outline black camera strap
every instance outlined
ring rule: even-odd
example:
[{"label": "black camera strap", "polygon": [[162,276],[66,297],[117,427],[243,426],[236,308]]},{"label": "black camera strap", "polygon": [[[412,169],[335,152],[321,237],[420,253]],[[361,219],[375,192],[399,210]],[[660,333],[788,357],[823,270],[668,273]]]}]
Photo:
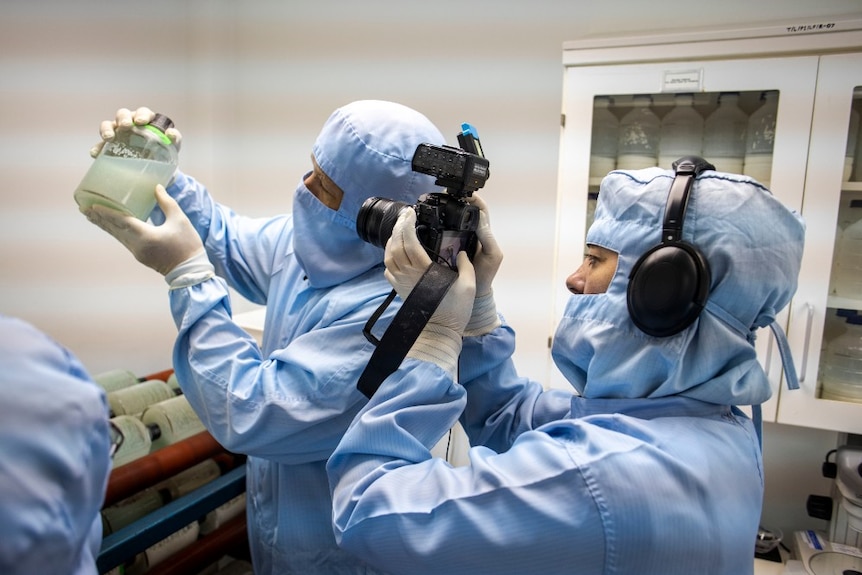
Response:
[{"label": "black camera strap", "polygon": [[[357,383],[357,389],[370,399],[388,375],[396,371],[447,292],[458,276],[457,271],[437,263],[431,263],[394,317],[392,322],[379,340],[370,335],[370,324],[380,316],[382,309],[378,310],[366,326],[365,336],[377,346]],[[383,309],[392,301],[391,297],[384,302]]]}]

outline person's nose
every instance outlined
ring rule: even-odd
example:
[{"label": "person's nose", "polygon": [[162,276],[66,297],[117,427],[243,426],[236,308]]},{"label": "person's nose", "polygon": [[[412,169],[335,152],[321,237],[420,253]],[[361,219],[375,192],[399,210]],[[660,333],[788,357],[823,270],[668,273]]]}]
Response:
[{"label": "person's nose", "polygon": [[569,291],[574,294],[579,295],[584,293],[585,281],[585,277],[583,273],[583,265],[582,265],[566,279],[566,286]]}]

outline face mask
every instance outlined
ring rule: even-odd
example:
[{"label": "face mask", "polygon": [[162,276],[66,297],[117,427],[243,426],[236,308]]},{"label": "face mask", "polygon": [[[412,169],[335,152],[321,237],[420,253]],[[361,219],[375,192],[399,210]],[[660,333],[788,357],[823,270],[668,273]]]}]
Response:
[{"label": "face mask", "polygon": [[307,275],[311,286],[317,288],[326,288],[342,283],[359,275],[383,262],[383,250],[361,240],[355,230],[355,223],[338,210],[332,210],[319,201],[308,189],[302,181],[296,191],[293,202],[294,248],[296,256]]}]

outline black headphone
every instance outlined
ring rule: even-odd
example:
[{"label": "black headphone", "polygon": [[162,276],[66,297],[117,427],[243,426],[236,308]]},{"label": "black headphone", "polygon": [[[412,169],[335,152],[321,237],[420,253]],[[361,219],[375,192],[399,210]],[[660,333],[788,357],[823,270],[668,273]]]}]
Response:
[{"label": "black headphone", "polygon": [[710,268],[703,254],[693,245],[682,241],[682,229],[690,190],[695,179],[705,170],[715,170],[714,166],[704,159],[696,156],[686,156],[672,163],[676,175],[671,185],[665,211],[661,243],[651,248],[638,259],[631,272],[627,292],[627,303],[630,316],[637,327],[646,334],[657,337],[667,337],[678,333],[690,325],[698,317],[706,302],[711,280]]}]

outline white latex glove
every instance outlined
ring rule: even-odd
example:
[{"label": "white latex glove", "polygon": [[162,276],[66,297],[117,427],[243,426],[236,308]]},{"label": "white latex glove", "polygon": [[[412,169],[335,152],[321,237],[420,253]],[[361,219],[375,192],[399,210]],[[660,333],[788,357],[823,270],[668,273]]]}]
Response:
[{"label": "white latex glove", "polygon": [[[127,129],[135,125],[142,126],[151,122],[156,113],[146,107],[141,107],[134,111],[124,108],[119,109],[116,113],[115,119],[102,121],[100,125],[100,131],[101,141],[92,147],[90,151],[90,155],[95,158],[100,152],[106,141],[112,140],[115,136],[116,131]],[[170,128],[164,133],[174,144],[178,151],[181,145],[182,137],[181,133],[175,128]]]},{"label": "white latex glove", "polygon": [[139,220],[135,217],[105,206],[95,205],[82,211],[88,220],[112,235],[126,247],[140,262],[165,276],[172,288],[183,287],[204,281],[214,275],[214,268],[207,259],[202,240],[188,218],[174,199],[167,194],[163,186],[157,185],[155,195],[159,206],[165,214],[166,220],[162,225],[156,226]]},{"label": "white latex glove", "polygon": [[481,197],[475,193],[465,200],[480,209],[479,225],[476,231],[479,243],[472,261],[476,276],[476,295],[471,316],[464,332],[464,336],[476,336],[485,335],[501,324],[493,295],[492,284],[503,259],[503,254],[490,227],[490,218],[487,205]]},{"label": "white latex glove", "polygon": [[[454,381],[456,377],[457,363],[462,343],[461,338],[470,316],[476,291],[476,283],[474,269],[466,253],[462,252],[457,255],[458,276],[431,317],[406,356],[435,363],[448,372]],[[431,260],[416,235],[416,216],[414,210],[406,209],[401,212],[386,246],[384,262],[386,266],[385,276],[402,299],[406,298],[431,264]]]}]

